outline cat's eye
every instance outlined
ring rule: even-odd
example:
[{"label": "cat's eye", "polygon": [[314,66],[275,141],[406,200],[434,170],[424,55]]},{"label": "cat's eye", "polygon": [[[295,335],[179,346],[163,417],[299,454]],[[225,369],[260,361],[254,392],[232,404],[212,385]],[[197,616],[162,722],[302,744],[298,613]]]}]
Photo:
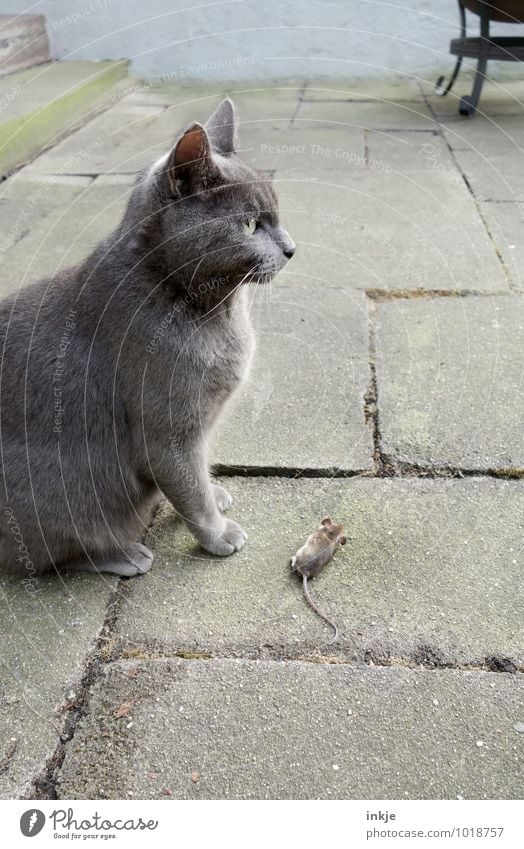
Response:
[{"label": "cat's eye", "polygon": [[253,235],[257,229],[258,223],[255,218],[251,218],[243,222],[244,229],[249,235]]}]

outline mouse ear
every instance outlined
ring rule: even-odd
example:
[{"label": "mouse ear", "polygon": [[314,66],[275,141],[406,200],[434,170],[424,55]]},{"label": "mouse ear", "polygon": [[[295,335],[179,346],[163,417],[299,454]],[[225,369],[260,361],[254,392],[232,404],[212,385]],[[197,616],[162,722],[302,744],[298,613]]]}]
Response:
[{"label": "mouse ear", "polygon": [[330,517],[329,516],[325,518],[324,518],[321,523],[324,527],[328,527],[329,529],[333,523]]},{"label": "mouse ear", "polygon": [[347,541],[347,537],[344,535],[343,535],[338,538],[338,542],[342,545],[345,545]]}]

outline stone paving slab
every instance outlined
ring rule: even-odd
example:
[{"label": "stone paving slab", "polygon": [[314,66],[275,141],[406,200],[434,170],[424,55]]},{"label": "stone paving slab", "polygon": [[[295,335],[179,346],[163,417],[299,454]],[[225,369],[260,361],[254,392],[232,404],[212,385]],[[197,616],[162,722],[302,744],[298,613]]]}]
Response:
[{"label": "stone paving slab", "polygon": [[363,294],[309,278],[303,279],[299,272],[286,271],[269,287],[251,291],[251,312],[257,338],[257,351],[250,376],[241,388],[222,427],[214,454],[216,461],[229,466],[279,468],[302,468],[360,470],[373,468],[373,443],[371,426],[364,419],[364,397],[369,383],[368,350],[368,316],[366,300]]},{"label": "stone paving slab", "polygon": [[3,176],[32,158],[80,123],[88,120],[96,110],[109,105],[112,97],[118,97],[128,84],[123,78],[127,75],[128,61],[120,61],[51,63],[9,75],[0,82],[0,100],[3,105],[0,127],[0,172]]},{"label": "stone paving slab", "polygon": [[[69,178],[53,184],[26,180],[24,170],[20,174],[3,182],[0,188],[0,250],[3,255],[19,240],[27,236],[35,226],[43,221],[51,222],[59,215],[61,210],[73,201],[90,182],[84,178]],[[2,271],[2,286],[5,280],[4,274],[9,274],[9,262],[4,261]]]},{"label": "stone paving slab", "polygon": [[385,290],[404,289],[509,291],[509,281],[469,192],[463,183],[445,178],[428,162],[422,171],[369,171],[357,166],[353,168],[354,178],[344,178],[345,170],[338,160],[333,160],[332,171],[317,171],[315,181],[298,174],[280,176],[278,169],[275,177],[282,216],[299,247],[293,262],[296,271],[313,274],[319,278],[360,288]]},{"label": "stone paving slab", "polygon": [[524,291],[524,241],[522,237],[524,230],[524,204],[512,202],[481,203],[481,211],[510,276],[513,287],[519,291]]},{"label": "stone paving slab", "polygon": [[178,128],[174,119],[172,127],[166,117],[167,109],[157,106],[129,106],[120,102],[116,107],[94,118],[88,125],[71,135],[38,158],[26,171],[30,175],[35,172],[70,174],[75,173],[94,175],[110,172],[137,173],[141,168],[148,166],[170,147]]},{"label": "stone paving slab", "polygon": [[449,183],[458,186],[463,183],[462,176],[453,159],[446,141],[443,136],[435,132],[398,131],[392,132],[377,130],[367,130],[366,135],[367,161],[373,163],[375,171],[379,169],[407,174],[417,174],[420,181],[424,174],[438,172],[439,176]]},{"label": "stone paving slab", "polygon": [[522,176],[524,172],[524,153],[509,155],[501,154],[485,156],[479,153],[471,151],[456,151],[456,158],[476,198],[482,201],[524,201],[524,181]]},{"label": "stone paving slab", "polygon": [[503,154],[509,158],[513,156],[519,161],[522,157],[522,149],[524,145],[524,125],[521,117],[505,115],[489,120],[481,116],[471,121],[465,121],[459,115],[445,119],[441,119],[439,125],[448,143],[453,150],[462,150],[475,151],[489,159],[491,155],[499,155]]},{"label": "stone paving slab", "polygon": [[521,425],[524,420],[524,393],[522,359],[524,347],[524,301],[517,297],[494,298],[436,299],[385,303],[378,306],[377,361],[379,420],[382,450],[396,461],[479,470],[524,470],[524,450]]},{"label": "stone paving slab", "polygon": [[438,126],[429,109],[424,103],[406,103],[334,101],[302,101],[295,118],[295,123],[305,126],[313,124],[334,124],[339,126],[342,133],[346,125],[371,129],[392,130],[434,130]]},{"label": "stone paving slab", "polygon": [[[226,660],[200,661],[166,660],[146,663],[125,662],[112,665],[94,689],[88,712],[68,749],[59,780],[58,799],[142,798],[209,799],[421,799],[520,799],[522,787],[522,759],[524,739],[514,726],[523,719],[523,692],[520,676],[456,671],[421,672],[409,669],[368,669],[290,662],[262,662]],[[128,700],[136,700],[128,716],[115,720],[114,712]]]},{"label": "stone paving slab", "polygon": [[456,161],[466,178],[476,198],[480,200],[497,201],[507,201],[522,200],[523,184],[522,176],[524,163],[524,123],[520,117],[505,114],[490,120],[479,116],[465,126],[458,118],[447,119],[441,123],[447,141],[453,150]]},{"label": "stone paving slab", "polygon": [[[501,117],[512,115],[524,117],[524,85],[522,80],[497,78],[497,81],[487,79],[484,84],[475,119],[484,122]],[[434,92],[435,82],[421,82],[421,88],[435,114],[440,118],[457,117],[465,124],[473,122],[457,114],[461,97],[466,94],[470,94],[473,86],[473,75],[469,73],[465,74],[461,68],[461,73],[451,92],[443,97],[436,96]],[[450,71],[455,60],[450,56]],[[435,81],[439,75],[435,74]]]},{"label": "stone paving slab", "polygon": [[0,797],[15,798],[26,792],[33,777],[44,769],[46,761],[54,752],[68,714],[59,713],[57,708],[74,700],[84,669],[85,659],[101,629],[106,614],[108,602],[116,585],[116,579],[108,576],[64,575],[38,579],[37,592],[29,592],[20,580],[3,578],[0,582],[0,617],[2,624],[2,645],[0,654]]},{"label": "stone paving slab", "polygon": [[403,102],[407,101],[422,102],[423,98],[420,87],[414,78],[399,75],[384,79],[360,79],[313,81],[309,82],[302,96],[303,101],[366,101]]},{"label": "stone paving slab", "polygon": [[[148,534],[148,544],[157,555],[150,573],[130,584],[116,625],[121,648],[130,655],[167,650],[237,654],[269,651],[291,656],[326,654],[361,660],[367,657],[381,664],[397,657],[399,663],[482,664],[491,655],[524,663],[524,637],[521,594],[524,482],[486,479],[449,480],[383,479],[290,480],[263,478],[222,478],[235,500],[230,515],[248,531],[248,542],[242,551],[227,559],[211,558],[201,551],[167,505]],[[349,541],[311,586],[318,605],[339,625],[340,639],[332,647],[327,644],[333,633],[306,605],[299,579],[289,570],[289,559],[326,514],[344,523]]]},{"label": "stone paving slab", "polygon": [[364,132],[361,128],[350,127],[341,134],[340,129],[334,126],[308,127],[290,123],[280,127],[269,126],[263,122],[240,124],[238,143],[238,151],[244,161],[256,169],[277,172],[279,176],[296,177],[312,180],[316,180],[336,171],[338,179],[345,184],[360,178],[367,165]]},{"label": "stone paving slab", "polygon": [[195,120],[195,115],[201,115],[201,120],[211,113],[221,98],[228,96],[234,100],[240,122],[270,124],[275,120],[277,127],[292,118],[297,109],[304,85],[285,81],[280,84],[276,82],[270,87],[254,84],[249,86],[233,83],[210,83],[204,86],[177,84],[158,86],[141,84],[122,102],[146,105],[158,105],[176,108],[176,117],[183,116],[185,121]]},{"label": "stone paving slab", "polygon": [[[214,92],[202,94],[198,89],[165,100],[174,100],[168,107],[157,103],[144,94],[137,104],[132,97],[125,97],[112,109],[92,120],[89,124],[40,157],[31,167],[31,171],[54,173],[78,173],[78,151],[86,151],[82,158],[82,173],[97,174],[110,172],[135,173],[148,166],[169,149],[184,129],[195,120],[204,123],[220,101],[221,95]],[[239,118],[239,136],[241,142],[245,131],[262,128],[267,135],[289,124],[297,105],[296,90],[286,91],[273,97],[263,91],[233,95]]]},{"label": "stone paving slab", "polygon": [[[19,217],[21,222],[26,208],[31,208],[30,225],[23,230],[24,234],[6,253],[1,282],[1,296],[17,290],[21,286],[47,276],[52,276],[60,270],[83,260],[94,248],[120,221],[129,195],[130,181],[113,183],[85,178],[75,178],[81,182],[70,185],[67,178],[60,177],[58,181],[22,183],[16,183],[16,204],[20,209]],[[44,212],[39,219],[34,216],[34,209]],[[12,202],[6,202],[6,213]]]}]

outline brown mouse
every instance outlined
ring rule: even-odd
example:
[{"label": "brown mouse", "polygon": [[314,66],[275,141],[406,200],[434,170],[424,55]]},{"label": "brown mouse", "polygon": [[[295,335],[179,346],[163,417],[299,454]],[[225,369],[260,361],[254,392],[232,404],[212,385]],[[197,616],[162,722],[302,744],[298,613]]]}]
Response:
[{"label": "brown mouse", "polygon": [[332,557],[338,545],[345,545],[347,540],[342,525],[332,521],[330,517],[326,517],[322,522],[320,528],[310,535],[305,543],[290,560],[292,569],[302,575],[304,592],[307,600],[312,609],[327,623],[334,629],[334,636],[328,644],[331,645],[338,638],[338,628],[327,616],[320,611],[310,595],[308,584],[308,579],[317,576]]}]

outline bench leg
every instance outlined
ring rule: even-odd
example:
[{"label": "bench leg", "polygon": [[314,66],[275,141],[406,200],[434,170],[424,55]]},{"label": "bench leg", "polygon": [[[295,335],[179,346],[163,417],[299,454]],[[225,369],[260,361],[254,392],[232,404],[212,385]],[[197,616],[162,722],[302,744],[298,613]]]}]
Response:
[{"label": "bench leg", "polygon": [[483,85],[485,80],[489,49],[489,24],[488,7],[483,0],[479,0],[481,8],[481,43],[480,52],[471,95],[462,96],[459,107],[459,114],[466,116],[471,116],[475,113],[478,103]]},{"label": "bench leg", "polygon": [[[444,86],[445,75],[440,76],[437,80],[435,90],[435,94],[439,96],[445,96],[452,88],[461,68],[462,60],[463,56],[458,56],[453,72],[447,85]],[[465,39],[466,35],[466,25],[465,8],[462,4],[461,0],[458,0],[460,19],[461,34],[460,35],[461,39]]]}]

